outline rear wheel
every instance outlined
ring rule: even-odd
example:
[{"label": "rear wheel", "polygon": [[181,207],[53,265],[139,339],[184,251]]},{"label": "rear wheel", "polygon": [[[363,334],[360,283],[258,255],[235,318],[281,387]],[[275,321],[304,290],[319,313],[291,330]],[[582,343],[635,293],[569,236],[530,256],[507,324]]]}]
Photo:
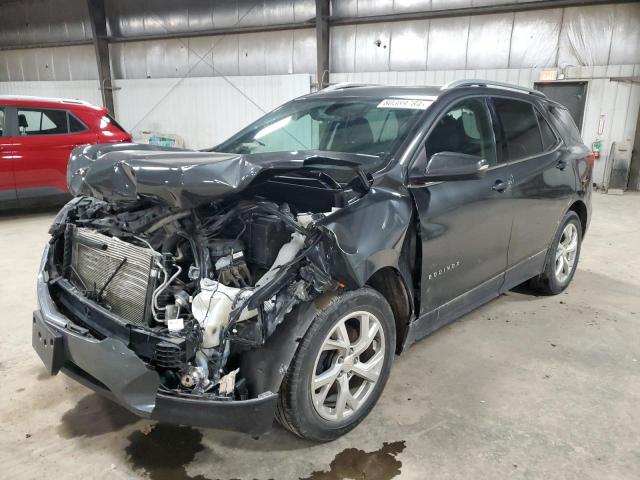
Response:
[{"label": "rear wheel", "polygon": [[580,219],[575,212],[569,211],[565,216],[557,232],[546,259],[545,268],[542,274],[531,281],[531,286],[536,290],[546,294],[558,294],[565,290],[570,283],[576,271],[580,253],[582,238],[582,228]]},{"label": "rear wheel", "polygon": [[277,418],[282,425],[299,436],[320,441],[332,440],[346,433],[359,424],[374,406],[380,395],[388,378],[394,354],[395,338],[395,327],[392,312],[386,300],[377,292],[368,287],[336,296],[325,310],[316,317],[302,340],[281,387]]}]

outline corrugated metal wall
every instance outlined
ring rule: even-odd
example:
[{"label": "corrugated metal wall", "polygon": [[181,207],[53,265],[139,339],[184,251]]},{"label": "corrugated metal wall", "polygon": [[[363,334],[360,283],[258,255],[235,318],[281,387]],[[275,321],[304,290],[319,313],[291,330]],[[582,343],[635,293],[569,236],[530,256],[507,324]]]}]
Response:
[{"label": "corrugated metal wall", "polygon": [[[110,44],[113,78],[120,79],[153,78],[169,78],[229,75],[272,75],[298,73],[316,73],[316,39],[314,29],[297,30],[177,39],[132,42]],[[67,80],[89,80],[98,78],[94,49],[91,45],[11,50],[0,51],[0,81]]]},{"label": "corrugated metal wall", "polygon": [[20,46],[38,44],[77,41],[90,41],[92,33],[87,8],[86,0],[0,0],[0,46]]},{"label": "corrugated metal wall", "polygon": [[295,30],[175,39],[121,43],[111,44],[113,74],[116,79],[161,78],[231,75],[269,75],[299,73],[314,73],[316,68],[316,44],[315,31],[311,29]]},{"label": "corrugated metal wall", "polygon": [[0,81],[35,81],[98,80],[98,75],[94,47],[89,45],[11,50],[0,51]]},{"label": "corrugated metal wall", "polygon": [[172,0],[156,0],[152,3],[127,0],[111,0],[106,2],[109,32],[112,35],[125,37],[161,34],[169,32],[189,33],[218,28],[276,25],[288,24],[308,21],[315,16],[315,0],[194,0],[179,2]]},{"label": "corrugated metal wall", "polygon": [[342,26],[331,28],[331,72],[343,72],[421,70],[490,69],[536,67],[633,64],[640,63],[640,3],[541,10],[537,11],[411,21]]}]

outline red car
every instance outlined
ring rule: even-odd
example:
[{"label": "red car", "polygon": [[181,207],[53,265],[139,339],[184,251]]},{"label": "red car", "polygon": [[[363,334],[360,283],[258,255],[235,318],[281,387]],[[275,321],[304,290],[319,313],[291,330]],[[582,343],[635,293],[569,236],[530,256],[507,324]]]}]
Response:
[{"label": "red car", "polygon": [[107,109],[94,106],[85,101],[21,96],[0,96],[0,209],[22,206],[44,200],[58,200],[67,196],[66,173],[68,160],[72,149],[78,145],[87,144],[121,142],[131,142],[131,137],[108,113]]}]

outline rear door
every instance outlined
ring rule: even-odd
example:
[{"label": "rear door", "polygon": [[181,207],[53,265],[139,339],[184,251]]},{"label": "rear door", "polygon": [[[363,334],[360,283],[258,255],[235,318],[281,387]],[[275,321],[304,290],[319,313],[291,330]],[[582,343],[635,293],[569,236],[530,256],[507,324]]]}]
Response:
[{"label": "rear door", "polygon": [[422,185],[412,185],[411,190],[419,215],[422,247],[421,300],[421,315],[429,314],[425,329],[417,336],[422,336],[497,295],[502,284],[506,264],[510,230],[513,217],[510,198],[510,173],[507,167],[498,163],[492,120],[484,97],[473,97],[457,101],[440,116],[426,139],[424,163],[435,153],[446,151],[478,156],[486,160],[491,165],[483,178],[470,180],[432,182]]},{"label": "rear door", "polygon": [[14,172],[18,199],[59,194],[66,192],[66,171],[68,159],[71,151],[76,145],[95,142],[95,135],[76,117],[65,109],[60,109],[29,107],[18,107],[18,135],[14,142],[16,154],[19,161],[14,164]]},{"label": "rear door", "polygon": [[572,170],[573,165],[567,158],[567,152],[558,134],[551,126],[541,105],[518,99],[503,97],[493,97],[493,112],[498,124],[498,149],[505,164],[509,165],[514,181],[511,191],[514,217],[508,256],[508,267],[505,278],[505,288],[509,288],[540,273],[545,259],[545,254],[562,216],[575,189],[575,174]]},{"label": "rear door", "polygon": [[15,113],[15,109],[0,105],[0,197],[1,207],[5,207],[16,200],[16,195],[15,182],[13,168],[13,148],[12,141],[9,134],[10,123],[10,117],[11,113]]}]

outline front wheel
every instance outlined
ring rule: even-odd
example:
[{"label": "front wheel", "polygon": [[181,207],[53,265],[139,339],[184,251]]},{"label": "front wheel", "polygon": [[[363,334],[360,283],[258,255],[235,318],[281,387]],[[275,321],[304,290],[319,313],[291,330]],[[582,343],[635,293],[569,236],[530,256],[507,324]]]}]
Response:
[{"label": "front wheel", "polygon": [[395,326],[392,311],[385,299],[373,289],[363,288],[336,296],[314,320],[300,343],[298,350],[281,387],[277,418],[283,426],[301,437],[321,441],[333,440],[354,428],[365,418],[377,401],[388,378],[393,359],[395,343]]},{"label": "front wheel", "polygon": [[580,253],[582,238],[582,227],[580,219],[575,212],[569,210],[563,219],[548,252],[544,270],[542,274],[531,281],[531,285],[534,289],[543,293],[553,295],[558,294],[565,290],[571,281],[576,271]]}]

